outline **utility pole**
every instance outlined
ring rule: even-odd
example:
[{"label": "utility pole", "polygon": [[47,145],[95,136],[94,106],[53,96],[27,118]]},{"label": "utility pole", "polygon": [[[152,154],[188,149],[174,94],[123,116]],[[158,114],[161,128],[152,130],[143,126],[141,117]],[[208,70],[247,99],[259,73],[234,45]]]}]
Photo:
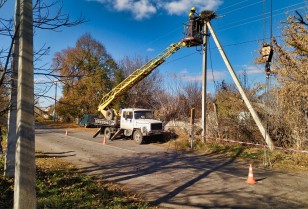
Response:
[{"label": "utility pole", "polygon": [[274,145],[267,131],[262,124],[260,119],[257,114],[254,110],[243,89],[231,65],[223,49],[220,44],[219,40],[218,40],[210,23],[210,21],[207,21],[207,25],[213,38],[216,45],[228,69],[230,74],[234,81],[245,103],[260,131],[262,135],[270,149],[271,150],[275,149],[274,148]]},{"label": "utility pole", "polygon": [[194,129],[195,113],[195,108],[191,108],[190,124],[191,124],[190,140],[191,149],[193,149],[194,133]]},{"label": "utility pole", "polygon": [[34,84],[33,61],[33,15],[32,0],[20,0],[20,34],[19,45],[18,80],[17,107],[17,135],[16,158],[14,193],[14,209],[24,209],[22,208],[32,209],[36,209],[36,192],[35,188],[36,184],[35,179],[35,144],[34,121]]},{"label": "utility pole", "polygon": [[207,22],[208,21],[204,20],[203,33],[203,51],[202,70],[202,139],[205,144],[206,140],[206,97],[207,91],[206,87],[207,75],[207,32],[208,34]]},{"label": "utility pole", "polygon": [[57,118],[56,113],[56,108],[57,94],[57,85],[58,81],[56,80],[54,81],[55,85],[55,92],[54,107],[54,123],[56,120],[56,116]]},{"label": "utility pole", "polygon": [[16,131],[16,127],[17,105],[17,86],[18,70],[19,48],[19,30],[20,20],[19,22],[20,14],[20,0],[15,0],[15,15],[14,20],[15,18],[14,37],[13,59],[12,70],[11,82],[10,103],[10,107],[8,117],[8,129],[6,153],[5,161],[4,174],[6,177],[13,178],[15,173],[15,158],[17,138]]}]

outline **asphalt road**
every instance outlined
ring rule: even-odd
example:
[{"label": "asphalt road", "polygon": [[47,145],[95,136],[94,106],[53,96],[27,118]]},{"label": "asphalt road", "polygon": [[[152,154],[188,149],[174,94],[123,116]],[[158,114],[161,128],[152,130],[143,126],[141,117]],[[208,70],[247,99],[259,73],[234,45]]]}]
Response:
[{"label": "asphalt road", "polygon": [[57,158],[61,158],[74,164],[81,169],[81,173],[92,175],[124,185],[130,190],[143,194],[145,199],[164,208],[277,208],[281,209],[300,208],[308,208],[308,173],[294,173],[253,167],[253,171],[257,184],[251,185],[246,183],[250,162],[239,161],[236,157],[232,158],[219,158],[214,155],[177,152],[173,151],[174,145],[168,148],[150,144],[138,145],[131,140],[123,140],[107,141],[107,144],[103,144],[103,136],[101,135],[94,139],[92,137],[96,129],[91,132],[86,131],[68,130],[68,136],[65,136],[65,130],[57,129],[36,129],[36,150]]}]

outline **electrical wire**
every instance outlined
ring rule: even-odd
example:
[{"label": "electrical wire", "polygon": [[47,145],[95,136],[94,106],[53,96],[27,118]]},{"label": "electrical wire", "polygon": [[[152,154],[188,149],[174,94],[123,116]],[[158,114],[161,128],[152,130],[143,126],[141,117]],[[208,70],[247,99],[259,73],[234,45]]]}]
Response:
[{"label": "electrical wire", "polygon": [[270,37],[271,41],[270,41],[272,45],[273,37],[273,7],[272,0],[270,0]]},{"label": "electrical wire", "polygon": [[[256,20],[252,20],[254,21],[247,22],[240,24],[229,27],[219,30],[218,30],[219,32],[228,30],[234,28],[245,25],[252,23],[257,22],[263,19],[258,19]],[[274,15],[272,15],[272,17],[280,15],[285,13],[286,12],[282,12]],[[301,9],[305,7],[298,7],[300,8],[296,8],[295,10],[297,9]]]},{"label": "electrical wire", "polygon": [[[258,15],[240,20],[241,21],[236,21],[232,23],[228,24],[229,25],[233,24],[231,25],[233,26],[229,27],[223,26],[223,29],[217,29],[218,32],[225,31],[234,28],[249,24],[262,20],[262,16],[263,14],[259,15]],[[284,11],[277,13],[273,15],[273,12],[276,12],[287,9],[288,8],[305,4],[305,2],[300,2],[302,3],[297,3],[289,5],[285,7],[277,9],[273,11],[266,13],[266,15],[270,14],[271,18],[270,16],[271,21],[273,17],[276,16],[280,15],[285,13],[287,11]],[[229,13],[228,14],[241,9],[246,8],[253,5],[261,3],[263,0],[256,2],[227,12],[225,14]],[[177,27],[177,28],[161,36],[149,43],[153,43],[170,34],[179,29],[181,27]],[[234,6],[248,1],[249,0],[246,0],[239,2],[219,10],[218,11],[229,8]],[[305,8],[305,6],[303,6],[296,8],[292,9],[292,11],[294,10],[301,9]],[[271,30],[271,34],[270,39],[274,38],[273,37],[273,33]],[[251,21],[249,21],[248,22],[245,20],[250,20],[248,19],[255,19]],[[238,45],[236,44],[231,44],[230,45],[226,45],[224,46]],[[261,18],[256,19],[254,18],[259,17]],[[235,24],[234,26],[234,23],[239,23],[241,24]],[[242,23],[243,21],[246,21],[247,22]],[[191,55],[188,55],[183,58],[189,56]],[[253,41],[249,41],[247,42],[252,42]],[[247,43],[246,42],[242,42],[245,43]],[[260,40],[255,40],[258,41]]]},{"label": "electrical wire", "polygon": [[200,52],[196,51],[195,52],[188,54],[184,56],[180,57],[176,59],[171,60],[167,62],[164,62],[164,64],[167,64],[172,63],[177,61],[188,57],[194,54],[196,54]]},{"label": "electrical wire", "polygon": [[265,41],[266,34],[266,17],[267,19],[266,10],[266,0],[263,0],[263,41],[265,44],[266,40]]},{"label": "electrical wire", "polygon": [[243,6],[232,10],[224,13],[223,12],[222,16],[226,16],[225,15],[236,11],[241,10],[245,8],[253,6],[261,3],[263,0],[257,2],[255,2],[248,5]]},{"label": "electrical wire", "polygon": [[245,0],[238,2],[234,4],[230,5],[226,7],[224,7],[220,9],[216,10],[218,11],[221,11],[226,9],[229,8],[230,8],[237,5],[242,3],[245,2],[250,1],[248,0]]},{"label": "electrical wire", "polygon": [[[232,22],[227,24],[220,28],[225,28],[230,25],[237,26],[236,24],[241,24],[243,22],[247,22],[247,20],[259,18],[262,19],[263,14],[259,14],[259,15],[252,16],[247,18],[241,19],[242,20]],[[297,3],[295,4],[289,5],[285,7],[274,10],[273,12],[277,12],[288,8],[291,6],[298,6],[305,3],[302,2],[301,3]],[[266,13],[267,16],[270,13]],[[283,13],[285,12],[284,10]],[[302,8],[301,6],[300,8]],[[219,31],[219,28],[218,29]]]},{"label": "electrical wire", "polygon": [[148,45],[152,44],[161,39],[176,31],[177,31],[184,26],[180,26],[182,27],[177,27],[170,31],[160,36],[153,40],[146,43],[138,48],[139,49],[140,49]]},{"label": "electrical wire", "polygon": [[[262,14],[261,15],[257,15],[253,17],[249,17],[241,20],[230,23],[227,25],[231,25],[232,23],[232,26],[230,27],[223,26],[223,29],[220,30],[218,27],[217,31],[219,32],[228,30],[234,28],[249,24],[262,20],[262,17],[259,19],[255,19],[251,21],[248,22],[246,20],[262,16]],[[149,42],[140,47],[139,48],[139,49],[144,47],[145,46],[152,44],[172,33],[179,30],[182,26],[181,27],[177,27],[169,32],[162,35],[152,41]],[[260,0],[260,1],[249,4],[232,10],[225,12],[223,15],[232,13],[239,10],[252,6],[259,4],[265,0]],[[248,1],[249,0],[245,0],[241,1],[223,8],[216,11],[221,11],[235,6],[243,3]],[[281,10],[302,4],[305,4],[305,2],[300,2],[302,3],[297,3],[289,5],[285,7],[277,9],[271,12],[276,12]],[[282,12],[274,15],[271,14],[271,20],[273,16],[277,16],[281,14],[285,13],[285,11]],[[234,23],[239,23],[244,21],[246,21],[246,22],[240,24],[234,25]],[[304,8],[305,7],[300,7],[293,10]]]},{"label": "electrical wire", "polygon": [[[223,49],[224,48],[232,46],[236,46],[250,43],[254,43],[259,42],[263,40],[263,38],[259,38],[261,39],[257,39],[241,42],[237,43],[229,44],[222,45]],[[181,60],[198,53],[201,53],[198,51],[194,51],[196,52],[193,52],[183,56],[176,59],[171,60],[163,63],[163,64],[167,64],[175,62],[179,60]],[[216,45],[215,47],[209,47],[209,49],[217,49]],[[281,37],[283,36],[274,36],[277,38]]]},{"label": "electrical wire", "polygon": [[215,79],[213,67],[212,58],[211,49],[210,45],[210,41],[208,41],[209,47],[209,52],[210,64],[211,70],[213,81],[213,82],[215,93],[216,94],[217,89],[217,85]]}]

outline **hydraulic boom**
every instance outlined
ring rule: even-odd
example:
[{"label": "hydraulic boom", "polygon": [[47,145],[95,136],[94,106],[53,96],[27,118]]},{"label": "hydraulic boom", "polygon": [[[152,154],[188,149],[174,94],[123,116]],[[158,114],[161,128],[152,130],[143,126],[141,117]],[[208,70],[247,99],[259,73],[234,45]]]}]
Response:
[{"label": "hydraulic boom", "polygon": [[181,48],[187,45],[186,44],[186,43],[182,41],[179,42],[174,44],[172,44],[163,51],[156,57],[147,62],[144,66],[139,69],[136,70],[113,89],[102,98],[98,107],[98,110],[103,114],[106,119],[112,119],[114,115],[118,114],[113,110],[109,109],[113,102],[121,96],[135,85],[142,80],[147,76],[155,69],[164,62],[169,57]]}]

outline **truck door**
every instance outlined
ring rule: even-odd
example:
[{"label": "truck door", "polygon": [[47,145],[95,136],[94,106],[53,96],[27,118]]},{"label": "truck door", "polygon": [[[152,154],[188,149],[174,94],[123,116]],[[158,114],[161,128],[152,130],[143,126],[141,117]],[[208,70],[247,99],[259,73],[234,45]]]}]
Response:
[{"label": "truck door", "polygon": [[133,124],[133,111],[123,111],[120,124],[120,128],[122,129],[133,130],[134,125]]}]

